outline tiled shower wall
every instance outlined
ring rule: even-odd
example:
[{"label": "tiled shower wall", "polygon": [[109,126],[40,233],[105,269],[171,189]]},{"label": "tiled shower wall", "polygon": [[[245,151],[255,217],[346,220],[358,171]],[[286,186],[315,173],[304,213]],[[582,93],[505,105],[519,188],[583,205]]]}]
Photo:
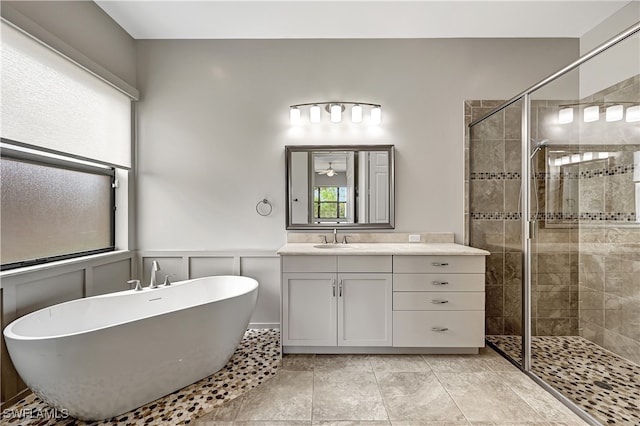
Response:
[{"label": "tiled shower wall", "polygon": [[[564,128],[564,137],[558,138],[556,119],[559,105],[564,102],[534,100],[531,105],[532,137],[534,141],[551,140],[552,148],[546,148],[534,158],[532,173],[537,187],[537,201],[532,197],[531,206],[539,221],[538,234],[532,247],[533,335],[580,335],[635,362],[640,362],[640,225],[636,222],[640,192],[640,123],[613,122],[581,123],[579,113],[575,123]],[[468,220],[468,243],[491,251],[487,262],[486,283],[487,334],[521,334],[521,217],[518,203],[520,187],[520,140],[521,106],[518,102],[479,124],[469,132],[465,149],[467,164],[465,183],[469,194],[465,213]],[[578,163],[573,175],[552,175],[545,163],[548,155],[559,143],[580,151],[609,152],[611,156],[601,161]],[[640,76],[635,76],[579,102],[612,101],[640,102]],[[569,184],[569,179],[577,179],[578,213],[567,216],[544,205],[556,187]],[[502,101],[466,101],[465,118],[467,124],[490,111]]]},{"label": "tiled shower wall", "polygon": [[[517,102],[473,127],[467,139],[469,146],[466,151],[468,162],[467,179],[469,198],[468,204],[469,242],[472,246],[482,248],[492,252],[487,260],[486,283],[486,314],[487,334],[500,335],[520,335],[522,331],[522,229],[520,200],[521,182],[521,102]],[[577,234],[569,229],[541,229],[533,247],[532,306],[532,333],[543,335],[565,335],[577,333],[577,254],[575,244]],[[467,101],[465,105],[465,118],[468,123],[484,115],[503,102],[492,100]],[[533,136],[537,133],[535,129],[539,112],[547,108],[546,102],[532,102]],[[539,199],[538,205],[542,212],[545,206]],[[538,184],[538,192],[543,193],[544,187]],[[536,273],[538,266],[541,273]]]},{"label": "tiled shower wall", "polygon": [[[606,123],[602,119],[594,129],[592,142],[604,142],[610,157],[591,168],[580,168],[581,211],[590,211],[591,219],[581,217],[579,232],[580,256],[580,295],[579,312],[581,335],[586,338],[640,365],[640,224],[638,220],[640,205],[640,122],[628,123],[624,121]],[[640,105],[640,76],[637,75],[590,97],[588,101],[630,101]]]}]

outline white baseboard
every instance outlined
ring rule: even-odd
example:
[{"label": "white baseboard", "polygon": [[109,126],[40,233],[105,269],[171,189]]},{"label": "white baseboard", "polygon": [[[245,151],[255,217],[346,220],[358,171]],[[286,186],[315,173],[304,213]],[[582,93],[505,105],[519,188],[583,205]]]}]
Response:
[{"label": "white baseboard", "polygon": [[248,328],[253,329],[280,329],[280,323],[249,323]]}]

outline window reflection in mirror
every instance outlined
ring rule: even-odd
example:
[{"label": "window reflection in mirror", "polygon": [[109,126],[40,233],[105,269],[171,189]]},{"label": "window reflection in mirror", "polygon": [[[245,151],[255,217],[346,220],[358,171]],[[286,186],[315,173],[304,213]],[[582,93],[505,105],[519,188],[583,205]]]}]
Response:
[{"label": "window reflection in mirror", "polygon": [[287,192],[288,198],[287,229],[311,229],[327,227],[372,228],[393,228],[394,207],[393,198],[393,147],[389,145],[376,146],[290,146],[286,148],[287,168]]}]

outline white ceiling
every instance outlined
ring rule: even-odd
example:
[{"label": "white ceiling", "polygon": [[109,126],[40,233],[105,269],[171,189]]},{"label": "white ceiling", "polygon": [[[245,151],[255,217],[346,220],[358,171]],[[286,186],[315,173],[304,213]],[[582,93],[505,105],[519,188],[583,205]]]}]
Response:
[{"label": "white ceiling", "polygon": [[574,0],[562,1],[540,0],[534,1],[502,0],[494,1],[472,0],[425,1],[305,0],[272,1],[268,0],[241,0],[227,1],[211,0],[189,1],[141,0],[96,0],[95,2],[135,39],[271,39],[294,38],[466,38],[489,37],[581,37],[592,28],[633,0]]}]

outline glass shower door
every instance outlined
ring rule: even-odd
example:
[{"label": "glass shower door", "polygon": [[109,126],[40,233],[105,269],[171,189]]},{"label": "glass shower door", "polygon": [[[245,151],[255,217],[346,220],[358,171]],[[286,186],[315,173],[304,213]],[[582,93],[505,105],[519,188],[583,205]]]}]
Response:
[{"label": "glass shower door", "polygon": [[[469,197],[469,245],[484,249],[491,253],[486,259],[486,271],[485,302],[487,340],[518,364],[522,362],[523,319],[522,240],[522,207],[520,202],[522,178],[521,131],[524,100],[520,99],[478,122],[472,123],[469,129],[469,167],[468,171]],[[468,116],[470,121],[487,113],[500,102],[494,101],[479,101],[468,105]]]},{"label": "glass shower door", "polygon": [[531,93],[529,130],[531,138],[530,190],[532,197],[530,208],[536,229],[530,241],[531,269],[531,371],[601,423],[631,424],[637,418],[640,396],[637,390],[640,382],[640,114],[640,59],[640,38],[636,34]]}]

